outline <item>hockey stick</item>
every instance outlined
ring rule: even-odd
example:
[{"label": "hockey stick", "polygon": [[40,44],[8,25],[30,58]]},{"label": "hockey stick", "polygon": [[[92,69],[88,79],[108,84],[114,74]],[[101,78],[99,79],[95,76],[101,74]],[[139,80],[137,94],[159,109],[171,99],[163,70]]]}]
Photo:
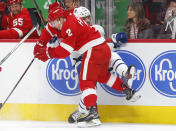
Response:
[{"label": "hockey stick", "polygon": [[61,5],[61,7],[65,9],[65,6],[63,1],[61,0],[56,0],[57,3],[58,1]]},{"label": "hockey stick", "polygon": [[43,25],[45,26],[46,24],[43,17],[40,12],[40,10],[36,1],[37,0],[33,0],[33,3],[36,9],[39,16],[41,20]]},{"label": "hockey stick", "polygon": [[18,85],[28,70],[34,61],[35,59],[35,57],[34,57],[27,67],[26,69],[20,78],[17,82],[8,96],[3,103],[0,103],[0,110],[1,110],[3,106],[4,106],[11,95]]},{"label": "hockey stick", "polygon": [[13,53],[18,49],[29,36],[38,28],[36,26],[32,28],[28,33],[20,42],[20,43],[13,48],[12,51],[11,51],[0,61],[0,65],[2,65],[11,55]]}]

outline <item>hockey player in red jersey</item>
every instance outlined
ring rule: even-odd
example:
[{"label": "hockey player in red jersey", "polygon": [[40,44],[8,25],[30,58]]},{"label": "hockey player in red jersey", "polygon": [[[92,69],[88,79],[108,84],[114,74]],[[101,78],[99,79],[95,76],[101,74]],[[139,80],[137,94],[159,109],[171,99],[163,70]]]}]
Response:
[{"label": "hockey player in red jersey", "polygon": [[[119,91],[127,93],[129,99],[134,95],[135,91],[131,90],[125,82],[121,88],[119,85],[120,84],[118,79],[114,79],[108,80],[112,75],[108,72],[111,55],[111,51],[109,47],[106,43],[104,38],[100,34],[99,32],[92,28],[80,18],[76,17],[73,15],[68,16],[64,9],[60,8],[55,8],[50,11],[48,16],[49,22],[46,27],[42,32],[41,36],[36,45],[34,49],[34,54],[36,58],[45,62],[49,59],[54,58],[64,58],[70,55],[73,51],[77,51],[81,54],[83,54],[82,65],[81,63],[80,81],[79,85],[82,92],[81,98],[84,102],[85,105],[88,112],[85,116],[77,120],[80,124],[84,123],[88,123],[94,121],[94,125],[100,125],[99,117],[96,106],[97,96],[95,86],[96,82],[106,83],[107,84],[111,84],[111,87]],[[55,48],[47,47],[46,45],[49,41],[55,34],[60,35],[63,39],[60,44],[60,45]],[[131,78],[131,71],[136,70],[132,67],[133,68],[128,68],[127,72],[123,73],[124,77],[127,79]]]},{"label": "hockey player in red jersey", "polygon": [[[124,61],[122,59],[117,53],[118,52],[111,52],[111,57],[109,67],[110,70],[108,71],[112,72],[111,75],[111,76],[108,81],[111,81],[110,84],[106,84],[109,86],[113,86],[113,82],[115,82],[115,80],[119,80],[119,84],[114,84],[117,86],[119,86],[120,87],[116,89],[121,92],[122,91],[117,89],[124,88],[121,86],[123,82],[117,75],[113,75],[115,74],[113,73],[118,74],[121,76],[124,75],[121,73],[126,72],[127,72],[128,68]],[[101,36],[104,37],[105,33],[103,27],[102,27],[99,25],[91,25],[91,16],[90,12],[87,8],[83,7],[78,7],[80,8],[75,8],[74,13],[75,16],[78,17],[82,18],[86,23],[96,30],[100,32]],[[120,45],[123,44],[127,43],[128,39],[126,33],[124,32],[120,32],[122,33],[117,33],[112,35],[112,38],[107,38],[109,39],[105,40],[109,42],[107,43],[111,50],[112,51],[117,51],[115,50],[119,49]],[[75,122],[83,115],[87,112],[87,110],[82,99],[80,99],[79,105],[77,110],[70,115],[68,121],[69,123],[73,123]],[[130,101],[135,101],[141,96],[139,95],[135,95],[136,97],[131,98]],[[130,79],[128,81],[128,86],[131,88],[133,81],[134,80]],[[73,60],[75,58],[74,54],[71,54],[71,59],[73,56]],[[114,80],[114,81],[112,80],[113,78]],[[128,98],[127,100],[129,100]],[[76,65],[75,66],[76,68]]]},{"label": "hockey player in red jersey", "polygon": [[[28,11],[26,8],[23,8],[22,1],[23,0],[8,0],[8,4],[10,11],[9,15],[8,16],[8,27],[4,27],[3,26],[4,30],[0,31],[0,39],[12,39],[23,38],[32,28],[33,27],[32,20]],[[31,35],[34,37],[38,37],[39,35],[39,33],[37,32],[35,32]]]}]

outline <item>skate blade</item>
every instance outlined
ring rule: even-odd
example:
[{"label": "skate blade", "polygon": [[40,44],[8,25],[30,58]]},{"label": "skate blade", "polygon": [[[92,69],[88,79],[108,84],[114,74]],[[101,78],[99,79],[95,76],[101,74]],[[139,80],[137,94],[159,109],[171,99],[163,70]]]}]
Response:
[{"label": "skate blade", "polygon": [[82,128],[91,127],[100,126],[102,124],[99,119],[95,119],[93,120],[92,120],[88,122],[79,122],[77,123],[77,127]]},{"label": "skate blade", "polygon": [[129,101],[131,102],[135,102],[138,101],[141,97],[141,95],[137,95],[133,96]]},{"label": "skate blade", "polygon": [[127,80],[129,81],[127,82],[130,89],[131,88],[134,80],[136,76],[136,68],[135,67],[131,67],[131,69],[129,73],[130,75],[131,73],[131,78]]}]

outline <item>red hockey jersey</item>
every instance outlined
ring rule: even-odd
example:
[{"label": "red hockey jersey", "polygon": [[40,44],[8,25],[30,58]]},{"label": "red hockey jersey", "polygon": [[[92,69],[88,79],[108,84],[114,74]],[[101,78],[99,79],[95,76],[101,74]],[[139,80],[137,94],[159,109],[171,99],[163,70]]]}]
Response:
[{"label": "red hockey jersey", "polygon": [[69,16],[64,24],[63,24],[61,32],[61,35],[63,39],[58,47],[53,49],[52,54],[54,56],[58,58],[63,58],[69,55],[74,51],[78,51],[81,55],[89,49],[93,47],[103,43],[105,40],[100,34],[98,31],[95,31],[95,28],[92,28],[88,25],[80,18],[73,16],[75,15],[70,15],[72,16]]},{"label": "red hockey jersey", "polygon": [[[31,18],[29,13],[27,9],[25,8],[23,8],[21,12],[18,14],[14,16],[12,13],[9,13],[7,20],[8,22],[8,26],[6,30],[4,30],[0,31],[0,39],[10,39],[21,38],[25,36],[30,30],[33,26]],[[38,36],[37,32],[36,32],[32,34],[34,35],[32,36]]]},{"label": "red hockey jersey", "polygon": [[103,43],[106,40],[102,37],[101,37],[100,33],[93,28],[92,28],[88,25],[80,18],[75,17],[74,15],[70,15],[65,22],[62,27],[61,32],[56,29],[51,27],[50,24],[47,24],[46,28],[43,30],[39,40],[38,43],[45,44],[49,42],[54,35],[56,35],[59,37],[57,38],[62,38],[60,45],[56,48],[51,49],[52,56],[56,58],[64,58],[70,55],[73,51],[77,51],[81,54],[82,54],[92,47],[96,46]]},{"label": "red hockey jersey", "polygon": [[63,41],[62,39],[61,46],[63,42],[63,44],[66,44],[70,46],[75,50],[82,54],[90,48],[103,43],[105,41],[103,37],[101,37],[100,33],[93,28],[92,28],[88,25],[80,18],[76,17],[73,15],[71,15],[63,25],[61,32],[61,34],[64,39]]}]

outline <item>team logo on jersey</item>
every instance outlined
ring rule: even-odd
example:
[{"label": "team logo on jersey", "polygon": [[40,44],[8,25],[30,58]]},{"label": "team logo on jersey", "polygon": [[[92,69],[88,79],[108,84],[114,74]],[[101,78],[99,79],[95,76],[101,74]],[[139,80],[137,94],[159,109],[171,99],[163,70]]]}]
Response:
[{"label": "team logo on jersey", "polygon": [[151,66],[150,64],[149,74],[149,78],[152,85],[156,91],[165,96],[170,97],[176,97],[176,64],[176,50],[169,50],[171,51],[167,51],[160,54],[153,60]]},{"label": "team logo on jersey", "polygon": [[54,59],[50,60],[47,66],[47,70],[46,73],[48,82],[52,89],[53,89],[57,92],[63,95],[68,96],[73,96],[81,94],[79,86],[79,81],[77,76],[77,72],[76,72],[74,67],[71,64],[70,56],[65,59]]},{"label": "team logo on jersey", "polygon": [[[132,88],[136,90],[137,91],[143,86],[146,76],[146,70],[144,65],[141,59],[135,54],[131,52],[123,50],[120,50],[116,52],[121,56],[121,57],[123,60],[127,65],[128,67],[131,63],[132,64],[136,67],[136,75],[133,82]],[[104,84],[100,84],[103,88],[106,91],[112,95],[116,96],[120,96],[121,97],[125,96],[125,94],[118,91]]]}]

